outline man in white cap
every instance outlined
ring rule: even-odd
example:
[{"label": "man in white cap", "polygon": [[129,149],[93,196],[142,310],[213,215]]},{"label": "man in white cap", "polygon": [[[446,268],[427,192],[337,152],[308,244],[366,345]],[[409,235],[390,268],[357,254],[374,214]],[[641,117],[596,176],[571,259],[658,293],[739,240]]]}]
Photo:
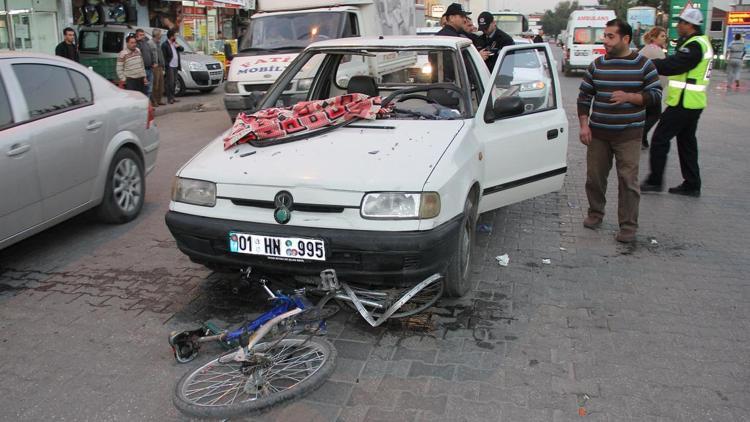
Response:
[{"label": "man in white cap", "polygon": [[707,92],[712,66],[713,51],[709,37],[703,34],[700,27],[703,21],[702,13],[698,9],[687,8],[680,14],[677,29],[680,36],[675,54],[663,59],[653,61],[659,74],[669,76],[668,89],[666,97],[667,106],[653,135],[650,150],[650,174],[641,187],[641,192],[661,192],[663,188],[663,177],[671,139],[676,136],[679,159],[683,180],[682,184],[669,189],[669,193],[695,197],[701,196],[701,181],[698,163],[698,151],[696,135],[698,120],[707,103]]}]

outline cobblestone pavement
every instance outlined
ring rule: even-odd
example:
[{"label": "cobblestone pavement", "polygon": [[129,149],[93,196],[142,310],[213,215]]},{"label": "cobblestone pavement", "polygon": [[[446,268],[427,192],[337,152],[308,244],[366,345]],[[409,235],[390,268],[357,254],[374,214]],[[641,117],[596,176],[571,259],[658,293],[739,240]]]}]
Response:
[{"label": "cobblestone pavement", "polygon": [[[578,143],[574,105],[578,78],[562,78],[564,99],[571,121],[568,176],[563,191],[482,215],[472,278],[475,286],[467,298],[443,301],[423,315],[374,329],[347,311],[330,320],[328,336],[338,350],[337,366],[332,378],[311,396],[254,418],[261,421],[401,421],[750,421],[750,284],[748,277],[750,189],[748,185],[747,92],[727,92],[718,81],[712,85],[709,109],[703,115],[698,129],[705,189],[700,199],[663,194],[642,196],[641,227],[636,245],[622,246],[614,243],[616,190],[611,176],[608,211],[603,228],[593,232],[581,226],[587,204],[583,187],[585,169],[584,148]],[[181,375],[196,364],[176,365],[166,344],[167,332],[209,320],[225,325],[238,324],[263,305],[261,290],[240,284],[236,277],[212,273],[189,262],[176,248],[163,222],[172,175],[205,141],[227,127],[226,114],[219,111],[170,114],[159,118],[163,142],[156,171],[148,178],[147,204],[140,219],[123,226],[103,226],[81,216],[0,252],[0,420],[182,420],[171,404],[172,388]],[[674,150],[667,175],[670,186],[680,182]],[[510,266],[499,267],[494,257],[508,253]]]}]

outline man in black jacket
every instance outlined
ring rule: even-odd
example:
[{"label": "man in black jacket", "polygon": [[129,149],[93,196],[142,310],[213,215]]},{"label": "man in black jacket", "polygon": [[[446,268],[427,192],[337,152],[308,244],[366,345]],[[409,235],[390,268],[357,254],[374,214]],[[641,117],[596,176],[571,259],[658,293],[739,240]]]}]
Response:
[{"label": "man in black jacket", "polygon": [[498,29],[492,13],[485,11],[480,14],[478,20],[478,27],[483,33],[479,38],[480,45],[477,47],[487,51],[488,57],[484,59],[491,73],[495,66],[499,51],[506,46],[514,45],[513,38],[503,31]]},{"label": "man in black jacket", "polygon": [[181,65],[179,52],[184,49],[176,43],[176,32],[171,28],[167,33],[167,39],[161,46],[165,61],[166,91],[168,102],[170,104],[180,101],[175,98],[175,84],[178,72],[181,68]]},{"label": "man in black jacket", "polygon": [[67,58],[73,61],[78,62],[80,61],[79,53],[77,45],[75,43],[75,32],[72,28],[68,27],[63,30],[64,40],[56,46],[55,55]]}]

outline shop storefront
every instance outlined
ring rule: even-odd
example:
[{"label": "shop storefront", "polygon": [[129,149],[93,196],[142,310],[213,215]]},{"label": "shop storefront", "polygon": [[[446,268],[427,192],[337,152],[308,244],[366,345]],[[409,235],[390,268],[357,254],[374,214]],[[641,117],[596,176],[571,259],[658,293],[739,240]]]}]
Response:
[{"label": "shop storefront", "polygon": [[206,1],[201,0],[197,1],[182,1],[182,23],[180,27],[182,35],[194,49],[208,54],[223,53],[225,40],[233,40],[236,36],[237,22],[243,2],[234,1],[230,2]]},{"label": "shop storefront", "polygon": [[72,20],[72,16],[68,16],[70,8],[62,8],[62,1],[52,0],[0,0],[0,51],[12,50],[54,54],[54,49],[61,39],[62,24]]}]

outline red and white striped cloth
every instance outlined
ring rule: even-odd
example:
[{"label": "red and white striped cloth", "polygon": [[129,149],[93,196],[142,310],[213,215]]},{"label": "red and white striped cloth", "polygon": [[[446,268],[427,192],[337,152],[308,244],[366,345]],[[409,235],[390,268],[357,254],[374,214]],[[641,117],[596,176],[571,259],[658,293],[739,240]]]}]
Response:
[{"label": "red and white striped cloth", "polygon": [[293,135],[298,135],[305,131],[311,131],[328,126],[333,126],[357,118],[373,120],[379,115],[387,114],[391,109],[381,107],[381,97],[370,97],[366,95],[355,93],[330,98],[325,100],[300,102],[291,107],[283,108],[268,108],[249,115],[240,113],[237,117],[229,135],[224,138],[224,146],[225,150],[233,146],[257,140],[276,140]]}]

